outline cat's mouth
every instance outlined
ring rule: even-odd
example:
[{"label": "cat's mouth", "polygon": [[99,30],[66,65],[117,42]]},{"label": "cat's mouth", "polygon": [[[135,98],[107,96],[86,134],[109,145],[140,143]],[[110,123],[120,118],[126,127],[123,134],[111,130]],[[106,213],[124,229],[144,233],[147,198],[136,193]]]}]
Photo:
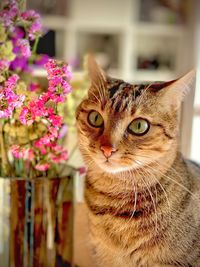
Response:
[{"label": "cat's mouth", "polygon": [[98,163],[98,164],[103,171],[110,173],[115,173],[127,171],[133,168],[134,167],[130,164],[131,165],[123,165],[122,161],[120,160],[122,159],[114,159],[111,157],[109,158],[105,158],[103,161],[99,162]]}]

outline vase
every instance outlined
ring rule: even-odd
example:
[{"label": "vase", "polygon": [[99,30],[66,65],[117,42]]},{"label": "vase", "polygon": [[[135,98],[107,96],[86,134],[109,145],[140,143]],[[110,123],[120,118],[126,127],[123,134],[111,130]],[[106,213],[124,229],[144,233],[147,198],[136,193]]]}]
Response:
[{"label": "vase", "polygon": [[0,267],[64,267],[73,266],[73,175],[64,177],[48,178],[25,179],[19,178],[0,178],[0,198],[1,200],[0,207]]}]

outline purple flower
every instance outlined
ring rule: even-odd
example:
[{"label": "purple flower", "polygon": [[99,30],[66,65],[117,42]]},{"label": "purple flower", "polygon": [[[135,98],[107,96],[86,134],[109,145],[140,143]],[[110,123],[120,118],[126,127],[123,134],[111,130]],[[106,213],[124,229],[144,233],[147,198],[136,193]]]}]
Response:
[{"label": "purple flower", "polygon": [[14,26],[13,25],[14,21],[17,16],[19,11],[18,9],[18,5],[16,1],[14,0],[8,0],[10,1],[6,1],[1,12],[0,11],[0,16],[6,28],[11,32],[14,30]]},{"label": "purple flower", "polygon": [[10,70],[23,71],[28,72],[30,71],[30,67],[28,66],[28,62],[27,58],[23,57],[17,57],[11,62],[10,66]]},{"label": "purple flower", "polygon": [[18,95],[14,93],[14,89],[16,85],[19,78],[19,76],[15,74],[14,74],[11,76],[5,81],[4,85],[5,86],[1,88],[0,99],[0,118],[10,118],[15,108],[20,107],[21,107],[25,97],[24,95]]},{"label": "purple flower", "polygon": [[42,26],[40,21],[34,21],[36,22],[32,23],[29,29],[29,36],[30,40],[34,40],[37,36],[41,34],[42,30]]},{"label": "purple flower", "polygon": [[35,65],[39,66],[43,65],[42,66],[48,62],[49,58],[49,56],[45,54],[42,54],[38,55],[38,56],[34,63]]},{"label": "purple flower", "polygon": [[30,44],[29,44],[28,40],[24,39],[17,39],[16,44],[16,46],[18,50],[17,53],[18,51],[18,56],[26,57],[27,58],[31,56]]},{"label": "purple flower", "polygon": [[38,37],[42,34],[42,28],[41,19],[39,14],[33,10],[28,10],[26,11],[21,13],[21,16],[22,18],[26,23],[29,22],[29,26],[27,27],[28,35],[31,41]]},{"label": "purple flower", "polygon": [[61,139],[67,134],[68,130],[68,128],[66,124],[64,124],[61,128],[59,132],[59,134],[58,138]]},{"label": "purple flower", "polygon": [[25,34],[24,30],[21,30],[23,29],[19,27],[15,27],[15,28],[11,35],[12,39],[15,40],[22,38],[24,38]]},{"label": "purple flower", "polygon": [[39,19],[40,19],[40,15],[36,12],[33,10],[27,10],[21,13],[21,17],[25,20],[31,21],[31,20],[33,21]]}]

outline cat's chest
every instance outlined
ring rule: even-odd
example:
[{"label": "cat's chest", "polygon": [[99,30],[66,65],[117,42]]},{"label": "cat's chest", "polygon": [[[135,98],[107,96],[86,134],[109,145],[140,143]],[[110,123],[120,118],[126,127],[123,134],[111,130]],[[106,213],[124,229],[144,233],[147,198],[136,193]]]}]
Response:
[{"label": "cat's chest", "polygon": [[114,218],[108,215],[99,217],[92,214],[88,217],[90,218],[90,227],[92,234],[92,238],[97,240],[102,244],[108,245],[114,249],[120,251],[124,251],[129,254],[134,254],[139,249],[141,251],[148,250],[148,247],[153,247],[156,243],[156,231],[155,224],[153,225],[148,223],[143,222],[139,219],[135,220],[132,218]]},{"label": "cat's chest", "polygon": [[162,242],[157,242],[156,238],[156,234],[147,231],[142,234],[138,232],[138,228],[137,224],[129,221],[117,220],[110,221],[109,218],[98,218],[90,214],[89,218],[91,223],[90,226],[91,240],[97,252],[97,255],[102,259],[106,253],[109,259],[111,258],[114,267],[122,266],[131,267],[163,267],[165,266],[170,267],[167,265],[157,265],[157,263],[161,254],[165,253],[163,250]]}]

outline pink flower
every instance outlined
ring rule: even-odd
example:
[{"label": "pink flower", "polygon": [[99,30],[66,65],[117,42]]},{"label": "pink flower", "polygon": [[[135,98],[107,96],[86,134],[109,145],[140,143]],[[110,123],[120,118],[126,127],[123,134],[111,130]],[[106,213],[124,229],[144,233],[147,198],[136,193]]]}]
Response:
[{"label": "pink flower", "polygon": [[22,148],[18,145],[13,145],[11,148],[11,152],[15,159],[16,158],[23,158],[25,160],[32,161],[34,158],[35,157],[34,152],[32,148]]},{"label": "pink flower", "polygon": [[44,155],[47,153],[47,148],[46,150],[45,144],[43,144],[42,140],[38,139],[40,140],[36,140],[34,143],[34,147],[38,148],[41,154]]},{"label": "pink flower", "polygon": [[20,149],[20,146],[18,145],[13,145],[11,148],[11,152],[14,157],[19,159],[24,157],[24,151]]},{"label": "pink flower", "polygon": [[0,72],[2,72],[8,69],[10,64],[7,60],[5,60],[1,59],[0,62]]},{"label": "pink flower", "polygon": [[72,74],[70,70],[69,69],[67,64],[64,64],[59,62],[54,59],[49,59],[49,60],[45,65],[45,67],[47,71],[48,75],[48,79],[54,78],[56,76],[61,76],[69,80],[72,78]]},{"label": "pink flower", "polygon": [[52,125],[56,127],[60,127],[61,126],[63,122],[63,118],[61,116],[52,114],[52,116],[51,114],[48,118]]},{"label": "pink flower", "polygon": [[42,101],[40,102],[44,105],[47,101],[48,102],[50,98],[48,92],[41,94],[38,99],[40,101]]},{"label": "pink flower", "polygon": [[[10,118],[12,115],[13,110],[12,109],[8,107],[9,108],[3,109],[5,110],[0,110],[0,118]],[[0,103],[0,107],[1,109],[1,105]]]},{"label": "pink flower", "polygon": [[37,98],[33,100],[29,103],[29,107],[31,114],[32,112],[32,117],[36,118],[37,117],[44,117],[48,115],[48,110],[45,106],[43,101],[40,99]]},{"label": "pink flower", "polygon": [[86,172],[86,168],[83,166],[78,169],[79,170],[79,174],[82,175],[84,175]]},{"label": "pink flower", "polygon": [[32,148],[30,148],[26,150],[25,155],[28,160],[31,161],[35,158],[34,152]]},{"label": "pink flower", "polygon": [[50,165],[49,163],[39,163],[35,165],[35,169],[41,171],[45,171],[49,169]]},{"label": "pink flower", "polygon": [[40,90],[40,85],[39,84],[35,82],[31,82],[28,89],[32,92],[34,92],[38,90],[39,88]]},{"label": "pink flower", "polygon": [[67,65],[56,61],[57,60],[51,59],[45,64],[45,67],[47,71],[49,83],[48,92],[49,97],[52,101],[57,103],[62,102],[64,102],[66,98],[66,95],[70,93],[71,91],[71,87],[68,82],[71,78],[71,73],[69,70]]},{"label": "pink flower", "polygon": [[5,87],[7,87],[7,89],[12,90],[13,90],[16,85],[17,81],[19,80],[19,76],[16,74],[14,74],[8,78],[5,82]]},{"label": "pink flower", "polygon": [[50,140],[56,140],[54,139],[58,138],[59,132],[58,134],[58,129],[54,127],[50,127],[52,126],[48,127],[49,132]]},{"label": "pink flower", "polygon": [[22,124],[30,126],[28,125],[31,125],[33,123],[35,118],[32,117],[32,114],[30,110],[28,109],[30,108],[24,107],[23,108],[19,116],[19,119]]},{"label": "pink flower", "polygon": [[59,163],[67,160],[68,158],[68,154],[66,150],[62,147],[59,145],[54,145],[52,148],[52,153],[50,155],[51,160],[55,163]]},{"label": "pink flower", "polygon": [[66,98],[66,96],[64,95],[60,95],[55,93],[49,92],[48,93],[49,99],[54,102],[57,103],[61,103],[65,102]]}]

